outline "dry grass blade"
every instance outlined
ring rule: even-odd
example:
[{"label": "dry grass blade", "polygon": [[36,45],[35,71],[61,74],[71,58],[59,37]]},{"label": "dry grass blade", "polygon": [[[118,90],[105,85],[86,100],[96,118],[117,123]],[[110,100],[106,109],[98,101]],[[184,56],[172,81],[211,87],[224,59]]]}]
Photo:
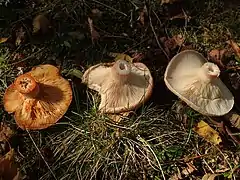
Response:
[{"label": "dry grass blade", "polygon": [[95,29],[93,25],[93,20],[89,17],[88,16],[88,20],[91,36],[91,38],[93,43],[97,40],[99,39],[100,35],[99,34]]}]

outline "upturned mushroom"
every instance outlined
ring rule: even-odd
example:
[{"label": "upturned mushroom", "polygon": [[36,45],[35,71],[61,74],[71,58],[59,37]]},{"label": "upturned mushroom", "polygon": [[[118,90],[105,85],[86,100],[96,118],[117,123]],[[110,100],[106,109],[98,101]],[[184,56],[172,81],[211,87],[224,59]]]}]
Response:
[{"label": "upturned mushroom", "polygon": [[86,84],[89,88],[94,90],[98,92],[101,96],[101,101],[99,107],[100,113],[118,113],[130,111],[136,109],[141,106],[144,102],[148,100],[152,92],[153,84],[153,79],[149,70],[143,63],[130,63],[124,60],[119,60],[113,63],[101,63],[93,66],[88,69],[84,74],[82,78],[82,82]]},{"label": "upturned mushroom", "polygon": [[185,50],[174,56],[167,66],[164,76],[164,80],[167,87],[171,91],[192,108],[200,113],[204,115],[213,116],[221,116],[226,114],[233,108],[234,102],[234,98],[232,94],[219,77],[220,71],[217,65],[213,63],[207,61],[201,54],[196,51],[192,50]]},{"label": "upturned mushroom", "polygon": [[21,75],[6,89],[3,99],[4,105],[5,110],[10,113],[14,113],[14,117],[17,124],[21,129],[38,130],[46,128],[54,124],[64,115],[68,108],[72,100],[72,92],[70,84],[67,80],[60,76],[58,68],[54,66],[46,64],[47,65],[41,65],[34,67],[31,71]]}]

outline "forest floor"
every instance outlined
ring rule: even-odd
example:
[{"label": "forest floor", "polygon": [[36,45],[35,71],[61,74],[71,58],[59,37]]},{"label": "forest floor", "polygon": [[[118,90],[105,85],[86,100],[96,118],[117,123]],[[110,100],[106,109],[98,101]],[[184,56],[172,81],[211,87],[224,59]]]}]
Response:
[{"label": "forest floor", "polygon": [[[1,99],[0,120],[12,129],[13,133],[7,144],[0,141],[1,145],[0,156],[6,154],[10,149],[14,149],[14,161],[22,179],[33,180],[62,179],[60,180],[91,179],[175,179],[202,179],[207,173],[217,175],[223,179],[240,179],[240,162],[239,129],[229,126],[234,133],[226,132],[220,122],[229,123],[225,117],[211,118],[200,114],[189,107],[170,91],[166,86],[163,79],[163,75],[168,64],[172,57],[184,49],[193,49],[201,53],[209,60],[223,65],[220,77],[233,94],[235,98],[234,111],[240,113],[240,88],[239,57],[233,53],[226,54],[222,57],[215,57],[210,52],[223,50],[230,51],[229,39],[240,44],[240,2],[224,0],[185,0],[161,4],[161,0],[150,0],[146,1],[134,0],[117,1],[113,0],[41,0],[27,0],[19,2],[14,0],[0,6],[0,93]],[[54,125],[46,129],[37,131],[26,131],[18,128],[12,115],[4,111],[2,98],[6,89],[18,75],[28,71],[33,67],[41,64],[51,64],[60,68],[62,76],[70,81],[73,92],[73,100],[66,114]],[[126,54],[147,65],[151,72],[154,80],[154,87],[152,95],[148,102],[135,112],[124,118],[118,123],[113,122],[107,117],[99,114],[97,110],[100,99],[97,93],[86,88],[81,82],[82,73],[91,66],[103,62],[114,62],[114,53]],[[215,145],[197,134],[193,129],[202,119],[219,133],[222,140],[221,144]],[[33,25],[33,18],[42,13],[47,19]],[[231,69],[225,67],[237,67]]]}]

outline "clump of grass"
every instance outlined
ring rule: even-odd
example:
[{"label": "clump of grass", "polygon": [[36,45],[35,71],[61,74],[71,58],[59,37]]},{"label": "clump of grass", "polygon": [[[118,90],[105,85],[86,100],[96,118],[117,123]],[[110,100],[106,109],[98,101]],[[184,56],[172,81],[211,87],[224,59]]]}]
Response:
[{"label": "clump of grass", "polygon": [[[47,146],[52,149],[54,156],[54,161],[51,165],[52,170],[59,178],[68,179],[127,179],[131,178],[136,179],[142,179],[158,177],[167,177],[174,171],[177,161],[174,160],[181,158],[184,155],[191,144],[186,142],[188,134],[180,124],[177,114],[172,110],[162,110],[156,107],[149,105],[142,109],[136,114],[124,119],[120,124],[116,124],[111,121],[105,116],[97,114],[95,101],[88,100],[88,104],[92,105],[88,111],[84,110],[80,113],[72,111],[68,116],[68,123],[61,123],[54,128],[65,126],[64,131],[47,135]],[[49,172],[40,178],[42,179],[48,179],[52,176]],[[98,99],[94,95],[94,99]],[[166,162],[174,162],[170,164]]]}]

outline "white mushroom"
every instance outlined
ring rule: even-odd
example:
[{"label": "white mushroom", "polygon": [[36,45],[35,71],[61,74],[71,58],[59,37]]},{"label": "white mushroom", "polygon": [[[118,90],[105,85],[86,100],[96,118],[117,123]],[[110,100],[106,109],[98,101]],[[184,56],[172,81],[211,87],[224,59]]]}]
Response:
[{"label": "white mushroom", "polygon": [[165,72],[164,79],[166,86],[176,95],[182,100],[187,103],[190,107],[202,114],[212,116],[221,116],[227,114],[232,108],[234,104],[234,98],[232,94],[219,77],[220,73],[218,66],[213,63],[209,62],[199,53],[193,50],[185,50],[173,57],[168,66]]},{"label": "white mushroom", "polygon": [[142,63],[129,63],[124,60],[119,60],[113,63],[103,63],[93,66],[86,71],[83,76],[82,81],[88,85],[88,87],[96,91],[98,91],[101,96],[101,102],[99,106],[99,111],[106,113],[119,113],[129,111],[137,108],[143,104],[150,96],[152,91],[153,85],[153,80],[150,72],[148,68]]}]

